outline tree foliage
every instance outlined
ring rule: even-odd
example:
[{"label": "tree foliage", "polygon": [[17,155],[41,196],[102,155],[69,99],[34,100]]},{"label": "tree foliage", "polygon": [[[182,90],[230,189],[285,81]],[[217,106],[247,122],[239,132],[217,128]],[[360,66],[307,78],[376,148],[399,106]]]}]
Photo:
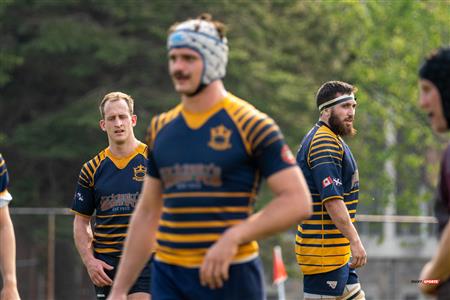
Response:
[{"label": "tree foliage", "polygon": [[[106,146],[106,138],[98,128],[98,101],[109,91],[120,90],[132,95],[136,101],[136,110],[139,117],[137,136],[142,139],[151,115],[164,111],[178,102],[178,97],[173,91],[167,72],[166,33],[171,24],[206,11],[229,25],[230,59],[225,83],[228,89],[274,117],[282,129],[291,147],[295,149],[303,136],[318,118],[314,97],[316,91],[323,82],[329,80],[349,81],[359,87],[356,125],[360,133],[349,142],[360,166],[362,207],[364,212],[381,212],[390,192],[395,194],[401,211],[407,213],[417,212],[418,204],[429,196],[437,164],[426,160],[426,153],[441,146],[428,127],[425,117],[417,107],[417,69],[423,56],[432,49],[450,42],[449,34],[450,4],[446,1],[373,1],[351,2],[325,1],[231,1],[227,0],[205,1],[115,1],[72,0],[50,1],[2,0],[0,4],[0,96],[2,127],[0,144],[9,164],[17,206],[69,206],[80,165]],[[397,177],[393,182],[384,172],[384,164],[388,159],[395,162]],[[387,147],[385,129],[389,122],[395,130],[396,143]]]}]

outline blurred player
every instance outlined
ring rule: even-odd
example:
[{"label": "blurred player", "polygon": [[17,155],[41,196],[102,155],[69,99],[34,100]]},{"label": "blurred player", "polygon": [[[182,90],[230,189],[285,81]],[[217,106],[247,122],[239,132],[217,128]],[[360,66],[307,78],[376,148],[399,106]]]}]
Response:
[{"label": "blurred player", "polygon": [[[147,160],[147,146],[135,138],[133,128],[136,124],[137,118],[133,113],[134,100],[128,95],[120,92],[114,92],[106,95],[99,106],[101,115],[100,127],[108,136],[109,147],[103,150],[91,160],[84,164],[81,170],[76,191],[73,202],[72,209],[75,213],[74,226],[74,238],[77,249],[95,287],[97,299],[105,299],[108,295],[113,282],[125,239],[130,217],[135,207],[146,172]],[[139,300],[150,299],[150,263],[148,261],[139,277],[129,291],[128,299]],[[94,233],[92,235],[90,220],[95,211]]]},{"label": "blurred player", "polygon": [[[427,294],[436,294],[439,299],[450,299],[450,227],[448,223],[450,212],[450,146],[447,146],[441,165],[440,177],[435,208],[435,213],[438,219],[439,226],[440,242],[437,251],[430,262],[425,265],[421,274],[420,279],[425,280],[429,279],[434,280],[439,280],[440,284],[433,283],[429,284],[420,284],[421,290]],[[419,105],[428,115],[433,130],[438,133],[446,132],[449,130],[450,118],[450,47],[440,49],[427,58],[419,70],[419,75],[420,79],[419,83],[420,95]]]},{"label": "blurred player", "polygon": [[0,294],[0,300],[15,300],[20,299],[17,288],[16,267],[16,248],[14,231],[12,222],[9,214],[8,205],[12,198],[7,189],[9,179],[6,164],[1,154],[0,155],[0,246],[0,273],[3,280],[3,287]]},{"label": "blurred player", "polygon": [[320,113],[320,119],[303,139],[297,157],[297,162],[302,170],[313,198],[313,216],[299,225],[296,240],[296,250],[297,260],[304,275],[304,299],[364,299],[364,295],[354,269],[363,266],[367,261],[366,253],[359,236],[353,224],[355,218],[359,189],[359,180],[357,164],[349,148],[341,137],[352,136],[357,132],[353,127],[356,105],[354,93],[358,90],[348,83],[337,81],[330,81],[322,85],[316,95],[317,106]]},{"label": "blurred player", "polygon": [[[203,15],[199,18],[172,25],[168,39],[169,70],[176,91],[181,95],[181,104],[166,113],[153,118],[149,130],[149,164],[141,198],[132,219],[123,257],[110,299],[122,299],[149,253],[153,241],[157,239],[158,245],[152,269],[152,296],[156,299],[265,299],[263,272],[258,253],[257,240],[285,229],[310,215],[311,207],[310,196],[302,175],[278,127],[273,120],[246,102],[226,91],[223,84],[228,56],[228,48],[223,26],[208,15]],[[252,214],[255,201],[261,178],[266,178],[268,185],[275,194],[274,199],[258,213]]]}]

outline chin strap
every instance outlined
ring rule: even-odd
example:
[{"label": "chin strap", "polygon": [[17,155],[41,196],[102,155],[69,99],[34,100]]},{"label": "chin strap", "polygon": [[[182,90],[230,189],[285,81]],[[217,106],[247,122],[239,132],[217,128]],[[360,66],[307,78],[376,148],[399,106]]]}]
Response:
[{"label": "chin strap", "polygon": [[195,96],[201,92],[205,87],[206,89],[207,84],[201,83],[200,83],[197,88],[193,93],[187,94],[187,96],[191,97]]}]

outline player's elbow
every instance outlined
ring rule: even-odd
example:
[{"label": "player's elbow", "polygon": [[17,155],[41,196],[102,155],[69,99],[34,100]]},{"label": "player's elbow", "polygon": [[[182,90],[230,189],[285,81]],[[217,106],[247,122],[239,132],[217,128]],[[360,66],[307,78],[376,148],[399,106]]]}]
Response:
[{"label": "player's elbow", "polygon": [[304,189],[306,190],[299,191],[295,197],[297,200],[297,215],[298,223],[299,223],[304,220],[309,218],[312,214],[312,202],[311,195],[308,189]]}]

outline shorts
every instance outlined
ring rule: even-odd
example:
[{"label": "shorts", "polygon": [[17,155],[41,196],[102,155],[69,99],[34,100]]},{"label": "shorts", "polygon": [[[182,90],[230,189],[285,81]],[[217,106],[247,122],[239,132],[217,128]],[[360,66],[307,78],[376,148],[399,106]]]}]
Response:
[{"label": "shorts", "polygon": [[205,300],[209,299],[218,300],[243,299],[248,300],[260,300],[265,299],[264,278],[262,264],[258,257],[248,262],[231,265],[229,269],[229,279],[224,282],[223,288],[211,289],[206,286],[200,285],[199,268],[187,268],[168,264],[155,260],[152,264],[152,300],[196,300],[200,299]]},{"label": "shorts", "polygon": [[304,275],[304,281],[303,279],[304,289],[305,293],[321,295],[337,296],[341,296],[343,293],[346,285],[355,284],[359,283],[358,277],[354,269],[350,268],[348,263],[343,266],[335,270],[329,272],[309,275]]},{"label": "shorts", "polygon": [[[150,294],[151,288],[151,266],[153,259],[153,255],[143,269],[141,273],[134,284],[130,289],[128,294],[131,294],[139,292],[148,293]],[[120,258],[101,254],[95,253],[95,257],[101,260],[114,267],[114,269],[110,270],[105,270],[105,273],[114,281],[115,276],[119,263]],[[97,300],[103,300],[107,298],[111,290],[111,286],[98,287],[94,285],[95,289],[96,295]]]}]

